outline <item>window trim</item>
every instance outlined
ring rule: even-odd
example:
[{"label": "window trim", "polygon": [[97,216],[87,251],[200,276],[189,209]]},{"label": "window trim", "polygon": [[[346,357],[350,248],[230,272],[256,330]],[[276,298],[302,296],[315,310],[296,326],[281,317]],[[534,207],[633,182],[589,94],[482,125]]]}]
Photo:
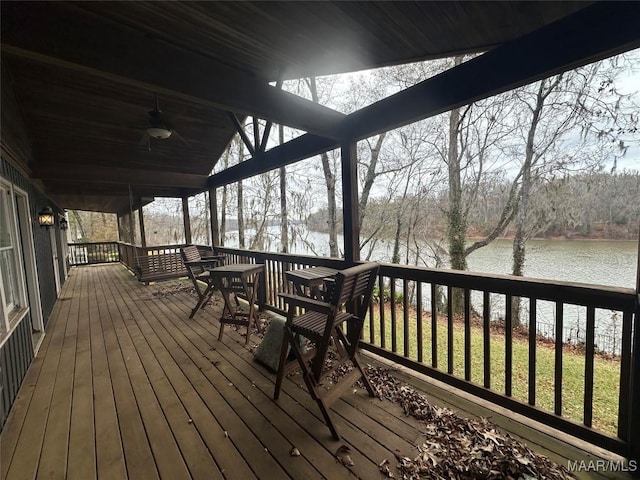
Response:
[{"label": "window trim", "polygon": [[15,187],[12,183],[0,178],[0,194],[4,195],[4,189],[8,192],[9,200],[7,204],[8,210],[8,225],[14,256],[16,280],[18,292],[17,293],[19,305],[9,311],[5,310],[6,302],[3,285],[4,279],[0,276],[0,331],[7,334],[26,316],[30,309],[30,304],[27,293],[27,280],[24,267],[23,248],[20,235],[18,235],[20,228],[18,221],[16,196],[24,197],[28,204],[28,197],[25,192]]}]

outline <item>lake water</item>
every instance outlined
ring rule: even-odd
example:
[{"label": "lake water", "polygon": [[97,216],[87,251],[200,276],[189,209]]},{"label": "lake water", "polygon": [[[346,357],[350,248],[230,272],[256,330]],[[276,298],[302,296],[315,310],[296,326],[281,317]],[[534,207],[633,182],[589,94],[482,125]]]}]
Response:
[{"label": "lake water", "polygon": [[[630,288],[635,288],[638,259],[638,241],[578,240],[534,240],[528,242],[524,272],[526,277]],[[507,274],[511,273],[512,255],[512,242],[508,240],[497,240],[475,251],[468,258],[469,270],[486,273]],[[596,343],[600,349],[618,353],[620,342],[621,319],[606,311],[596,310]],[[564,339],[576,342],[583,341],[586,318],[586,308],[566,305],[564,320]],[[329,248],[326,234],[311,232],[306,242],[298,242],[291,253],[310,254],[328,256]],[[539,332],[552,338],[555,330],[555,308],[550,302],[539,302],[537,313]],[[392,248],[391,242],[380,242],[371,260],[390,262]],[[492,294],[492,312],[504,312],[504,296]],[[481,311],[482,306],[481,295],[473,295],[474,308]],[[237,238],[231,238],[226,245],[237,246]],[[278,242],[274,239],[272,249],[277,250]],[[337,240],[342,246],[342,237]],[[429,298],[425,298],[428,307]],[[277,234],[277,227],[272,233]]]},{"label": "lake water", "polygon": [[[631,288],[636,287],[636,278],[638,247],[638,241],[578,240],[545,240],[533,239],[528,242],[524,272],[527,277]],[[510,274],[512,263],[512,241],[505,239],[499,239],[473,252],[468,258],[469,271],[503,274]],[[306,242],[298,241],[290,251],[293,253],[329,256],[328,235],[323,233],[309,232]],[[380,241],[371,260],[390,262],[393,244],[389,241]],[[279,246],[277,235],[279,231],[278,227],[268,227],[271,240],[271,251],[277,251]],[[226,246],[237,247],[237,232],[227,232]],[[343,243],[342,236],[338,236],[338,243],[341,252]]]}]

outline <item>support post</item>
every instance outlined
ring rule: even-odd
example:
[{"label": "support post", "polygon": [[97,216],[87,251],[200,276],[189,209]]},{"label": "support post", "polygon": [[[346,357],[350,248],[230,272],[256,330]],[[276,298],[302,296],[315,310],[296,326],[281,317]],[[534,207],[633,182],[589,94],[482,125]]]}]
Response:
[{"label": "support post", "polygon": [[628,459],[630,471],[634,477],[640,477],[640,437],[636,434],[640,429],[640,294],[636,294],[636,308],[634,318],[631,366],[631,383],[629,403],[630,412],[629,413],[629,452]]},{"label": "support post", "polygon": [[210,222],[212,245],[214,249],[220,245],[220,237],[218,217],[217,200],[216,187],[209,189],[209,200]]},{"label": "support post", "polygon": [[358,189],[357,162],[357,143],[351,141],[341,146],[342,183],[343,197],[343,222],[344,256],[348,264],[353,264],[360,260],[359,242],[359,212]]},{"label": "support post", "polygon": [[184,226],[185,244],[191,244],[192,242],[189,210],[188,197],[183,197],[182,200],[183,220]]},{"label": "support post", "polygon": [[129,224],[130,236],[129,240],[131,244],[135,246],[135,228],[133,216],[133,210],[130,210],[128,216],[129,214]]},{"label": "support post", "polygon": [[628,458],[629,466],[634,468],[630,471],[634,477],[640,477],[640,438],[637,434],[640,429],[640,235],[639,233],[638,248],[638,256],[636,287],[636,305],[633,323],[633,327],[631,367],[631,380],[629,404],[630,408],[629,417],[629,454]]},{"label": "support post", "polygon": [[146,247],[146,236],[144,223],[143,208],[141,198],[140,200],[140,205],[138,209],[139,225],[141,241],[141,245],[142,247]]}]

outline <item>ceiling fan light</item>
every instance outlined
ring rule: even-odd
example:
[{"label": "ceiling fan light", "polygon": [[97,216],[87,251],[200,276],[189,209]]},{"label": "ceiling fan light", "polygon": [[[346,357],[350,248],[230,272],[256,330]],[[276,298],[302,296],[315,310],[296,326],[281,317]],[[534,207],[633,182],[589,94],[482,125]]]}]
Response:
[{"label": "ceiling fan light", "polygon": [[172,131],[166,128],[160,127],[151,127],[147,129],[147,133],[152,137],[158,139],[166,139],[170,137],[172,133]]}]

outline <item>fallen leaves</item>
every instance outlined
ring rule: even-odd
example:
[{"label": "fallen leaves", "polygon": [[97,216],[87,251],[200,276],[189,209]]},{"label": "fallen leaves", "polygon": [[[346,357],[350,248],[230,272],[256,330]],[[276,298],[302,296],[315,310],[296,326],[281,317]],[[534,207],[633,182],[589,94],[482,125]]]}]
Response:
[{"label": "fallen leaves", "polygon": [[342,445],[336,450],[335,456],[338,462],[348,467],[356,465],[351,458],[351,449],[346,445]]},{"label": "fallen leaves", "polygon": [[[401,383],[388,369],[366,366],[366,371],[369,379],[382,397],[400,405],[405,414],[425,422],[425,441],[417,447],[417,454],[413,457],[397,456],[399,476],[402,480],[435,479],[511,479],[542,478],[554,480],[561,480],[573,478],[567,470],[541,455],[535,453],[526,446],[506,433],[499,431],[497,427],[485,419],[469,419],[461,417],[451,410],[430,404],[425,396],[417,392],[412,388]],[[385,460],[377,466],[387,478],[393,478],[393,473],[389,467],[389,462]]]}]

